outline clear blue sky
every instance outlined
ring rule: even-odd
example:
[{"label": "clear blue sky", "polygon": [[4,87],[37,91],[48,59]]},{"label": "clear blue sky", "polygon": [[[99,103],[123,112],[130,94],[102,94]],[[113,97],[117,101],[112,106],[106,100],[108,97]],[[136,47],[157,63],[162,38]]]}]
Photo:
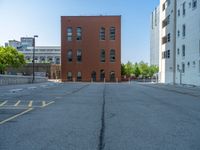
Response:
[{"label": "clear blue sky", "polygon": [[32,36],[36,34],[40,36],[39,37],[36,42],[36,45],[40,46],[45,45],[60,45],[60,16],[66,16],[70,15],[74,16],[81,15],[121,15],[122,17],[122,62],[125,63],[129,60],[129,61],[136,62],[143,60],[146,62],[149,62],[150,45],[150,17],[151,13],[155,7],[159,4],[159,0],[0,0],[0,45],[4,45],[5,42],[12,39],[19,40],[23,36]]}]

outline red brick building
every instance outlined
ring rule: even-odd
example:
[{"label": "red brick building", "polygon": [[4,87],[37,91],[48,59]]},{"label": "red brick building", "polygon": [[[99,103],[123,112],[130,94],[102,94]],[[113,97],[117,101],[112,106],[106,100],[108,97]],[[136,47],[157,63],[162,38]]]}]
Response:
[{"label": "red brick building", "polygon": [[112,81],[121,80],[121,16],[62,16],[61,19],[61,78],[63,82],[68,81]]}]

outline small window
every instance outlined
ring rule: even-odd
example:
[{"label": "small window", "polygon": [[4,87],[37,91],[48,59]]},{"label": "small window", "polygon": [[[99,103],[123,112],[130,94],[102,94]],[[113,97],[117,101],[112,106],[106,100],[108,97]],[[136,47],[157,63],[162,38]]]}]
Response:
[{"label": "small window", "polygon": [[99,37],[100,35],[100,40],[105,40],[105,29],[106,28],[102,27],[100,29]]},{"label": "small window", "polygon": [[185,45],[182,45],[182,56],[185,57]]},{"label": "small window", "polygon": [[186,64],[182,63],[182,73],[185,73],[185,65]]},{"label": "small window", "polygon": [[79,40],[82,40],[82,28],[81,27],[77,27],[76,30],[76,35],[77,33],[76,38],[79,42]]},{"label": "small window", "polygon": [[180,37],[180,31],[178,29],[177,33],[177,36]]},{"label": "small window", "polygon": [[167,36],[167,42],[170,42],[170,32]]},{"label": "small window", "polygon": [[72,81],[72,72],[68,72],[67,75],[67,79],[68,81]]},{"label": "small window", "polygon": [[178,16],[180,16],[180,10],[178,8]]},{"label": "small window", "polygon": [[82,51],[83,50],[79,49],[77,51],[77,62],[81,62],[82,60]]},{"label": "small window", "polygon": [[82,79],[82,77],[81,72],[78,72],[77,75],[77,81],[81,81]]},{"label": "small window", "polygon": [[115,62],[115,51],[116,50],[112,49],[110,51],[110,62]]},{"label": "small window", "polygon": [[192,8],[196,8],[197,6],[197,0],[192,0]]},{"label": "small window", "polygon": [[180,53],[180,49],[178,47],[177,51],[177,55],[181,54]]},{"label": "small window", "polygon": [[110,30],[110,40],[115,40],[115,27],[111,27]]},{"label": "small window", "polygon": [[167,36],[163,36],[165,37],[162,37],[162,44],[168,43],[167,42]]},{"label": "small window", "polygon": [[183,12],[182,13],[184,17],[186,13],[186,6],[185,8],[186,2],[184,2],[182,6],[182,10]]},{"label": "small window", "polygon": [[180,67],[178,63],[177,66],[177,71],[180,71]]},{"label": "small window", "polygon": [[184,23],[182,26],[182,36],[185,37],[186,35],[186,25]]},{"label": "small window", "polygon": [[101,62],[105,62],[105,50],[103,49],[101,49],[100,60]]},{"label": "small window", "polygon": [[68,27],[67,30],[67,41],[72,41],[72,27]]},{"label": "small window", "polygon": [[68,62],[72,62],[72,50],[70,50],[72,49],[68,50],[67,55]]}]

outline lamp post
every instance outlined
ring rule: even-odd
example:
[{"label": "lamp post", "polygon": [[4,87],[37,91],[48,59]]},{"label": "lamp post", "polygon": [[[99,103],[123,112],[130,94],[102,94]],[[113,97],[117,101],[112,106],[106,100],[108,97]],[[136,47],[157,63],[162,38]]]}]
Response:
[{"label": "lamp post", "polygon": [[35,69],[34,71],[35,65],[35,38],[38,38],[38,35],[34,35],[33,40],[33,59],[32,60],[33,66],[32,70],[33,68],[33,74],[32,83],[34,83],[35,77]]}]

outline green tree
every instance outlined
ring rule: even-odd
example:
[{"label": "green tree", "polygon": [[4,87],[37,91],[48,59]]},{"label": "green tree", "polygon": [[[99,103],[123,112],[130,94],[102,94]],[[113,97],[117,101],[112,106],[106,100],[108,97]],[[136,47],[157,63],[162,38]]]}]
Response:
[{"label": "green tree", "polygon": [[126,75],[126,69],[125,64],[121,64],[121,75],[124,75],[122,76]]},{"label": "green tree", "polygon": [[154,65],[151,65],[149,68],[149,76],[152,77],[153,77],[153,76],[156,72],[157,74],[159,70],[158,66]]},{"label": "green tree", "polygon": [[24,55],[16,50],[15,48],[11,47],[0,47],[0,72],[2,75],[5,71],[7,67],[12,67],[17,68],[24,64],[25,64],[25,62]]},{"label": "green tree", "polygon": [[133,67],[133,73],[137,79],[140,75],[141,73],[141,72],[137,63],[135,63]]},{"label": "green tree", "polygon": [[145,78],[149,77],[149,69],[148,64],[143,62],[142,60],[139,64],[139,67],[142,77]]},{"label": "green tree", "polygon": [[130,77],[133,73],[133,65],[129,60],[128,62],[125,66],[125,72],[128,77]]}]

